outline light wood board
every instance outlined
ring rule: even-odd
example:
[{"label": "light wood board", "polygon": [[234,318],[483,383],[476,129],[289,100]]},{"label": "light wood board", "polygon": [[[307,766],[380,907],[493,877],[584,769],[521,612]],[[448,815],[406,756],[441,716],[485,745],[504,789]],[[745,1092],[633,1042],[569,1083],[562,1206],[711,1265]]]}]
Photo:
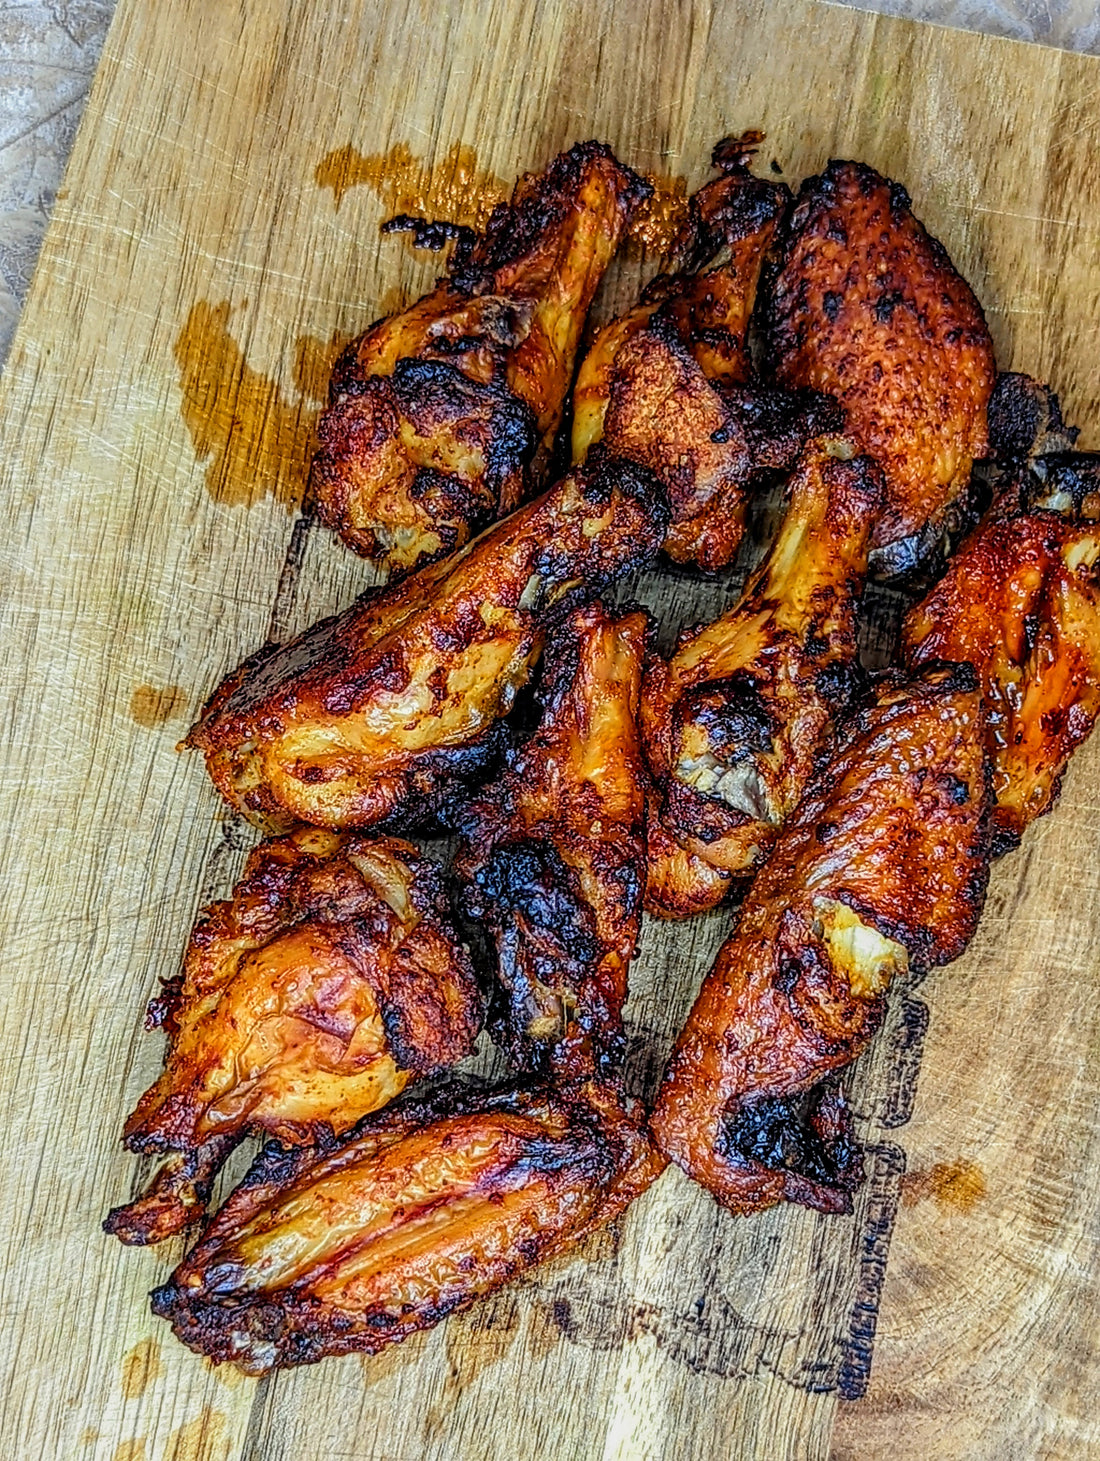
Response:
[{"label": "light wood board", "polygon": [[[769,134],[760,160],[794,182],[836,155],[856,156],[902,180],[985,304],[1002,364],[1051,378],[1089,445],[1100,445],[1100,62],[808,4],[613,0],[598,5],[267,0],[121,0],[0,393],[5,763],[0,783],[4,956],[0,1452],[6,1457],[139,1461],[475,1458],[1064,1458],[1100,1454],[1099,1009],[1094,954],[1100,926],[1100,740],[1078,755],[1061,804],[995,872],[986,917],[967,957],[899,1000],[855,1087],[870,1176],[851,1220],[789,1210],[735,1222],[674,1172],[663,1177],[617,1231],[433,1332],[375,1360],[345,1359],[259,1382],[208,1368],[149,1315],[145,1297],[181,1250],[127,1251],[98,1230],[105,1210],[128,1196],[139,1174],[117,1139],[124,1116],[160,1066],[161,1040],[141,1030],[144,1001],[177,962],[198,905],[229,890],[249,838],[220,806],[197,759],[172,749],[207,692],[243,654],[350,601],[370,572],[294,513],[325,364],[337,342],[425,287],[438,266],[377,231],[388,201],[365,185],[336,196],[315,171],[337,149],[424,161],[444,190],[455,164],[509,180],[575,140],[597,135],[638,168],[703,182],[714,140],[757,125]],[[728,918],[646,928],[630,1010],[636,1076],[657,1069]],[[598,307],[623,305],[657,262],[632,249],[615,266]],[[670,622],[718,607],[733,591],[672,584],[663,600]]]}]

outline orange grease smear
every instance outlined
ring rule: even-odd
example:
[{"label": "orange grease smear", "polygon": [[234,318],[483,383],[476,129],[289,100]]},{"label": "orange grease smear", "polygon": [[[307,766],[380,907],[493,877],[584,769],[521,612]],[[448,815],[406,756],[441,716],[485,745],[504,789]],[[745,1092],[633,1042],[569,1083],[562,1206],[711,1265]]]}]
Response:
[{"label": "orange grease smear", "polygon": [[930,1198],[942,1208],[965,1213],[986,1196],[987,1189],[982,1170],[975,1164],[964,1159],[948,1163],[938,1163],[926,1172],[918,1171],[902,1176],[900,1186],[902,1201],[905,1206],[913,1206],[922,1200]]},{"label": "orange grease smear", "polygon": [[326,155],[314,170],[318,186],[331,188],[337,210],[348,190],[366,184],[382,202],[388,214],[408,213],[483,229],[494,207],[509,198],[509,188],[500,178],[479,166],[475,149],[457,142],[439,163],[431,165],[414,156],[406,143],[398,143],[386,153],[363,155],[349,144]]},{"label": "orange grease smear", "polygon": [[314,422],[326,393],[331,366],[351,336],[334,334],[327,342],[308,335],[298,337],[295,348],[294,378],[300,399],[288,400],[277,381],[252,368],[229,328],[233,305],[200,301],[193,306],[173,349],[180,370],[181,412],[199,462],[206,462],[206,487],[216,502],[251,507],[268,495],[291,511],[300,505],[307,485]]},{"label": "orange grease smear", "polygon": [[130,703],[130,713],[135,722],[146,728],[152,728],[185,714],[188,698],[187,694],[180,686],[172,685],[159,689],[146,683],[135,686]]},{"label": "orange grease smear", "polygon": [[226,1419],[224,1413],[206,1407],[196,1419],[177,1428],[169,1438],[165,1455],[175,1461],[229,1461],[231,1446],[229,1438],[225,1435]]},{"label": "orange grease smear", "polygon": [[[327,154],[317,165],[314,176],[319,187],[331,189],[337,210],[349,189],[366,185],[381,201],[388,217],[402,213],[483,229],[494,207],[509,198],[510,190],[502,179],[479,165],[475,148],[456,142],[439,163],[430,165],[413,154],[406,143],[397,143],[385,153],[364,155],[348,144]],[[638,208],[626,234],[627,240],[650,252],[666,254],[687,213],[687,185],[684,177],[646,174],[655,191],[653,197]]]},{"label": "orange grease smear", "polygon": [[150,1336],[138,1342],[125,1355],[122,1362],[122,1391],[126,1400],[140,1397],[149,1385],[166,1374],[166,1368],[162,1360],[159,1342]]}]

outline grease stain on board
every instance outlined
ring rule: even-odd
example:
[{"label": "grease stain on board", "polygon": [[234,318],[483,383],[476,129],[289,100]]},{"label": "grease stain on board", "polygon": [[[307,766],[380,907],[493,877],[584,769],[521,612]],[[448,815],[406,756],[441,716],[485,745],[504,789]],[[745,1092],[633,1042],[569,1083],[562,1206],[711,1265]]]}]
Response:
[{"label": "grease stain on board", "polygon": [[130,715],[135,722],[144,728],[154,728],[174,719],[180,719],[185,716],[189,698],[186,691],[176,684],[158,688],[145,682],[135,687],[130,699]]},{"label": "grease stain on board", "polygon": [[475,148],[456,142],[439,162],[431,165],[414,155],[406,143],[397,143],[385,153],[362,154],[349,144],[327,154],[315,167],[314,177],[319,187],[331,189],[337,211],[350,188],[368,186],[389,213],[412,213],[483,230],[495,205],[508,199],[510,190],[504,180],[480,166]]},{"label": "grease stain on board", "polygon": [[147,1461],[146,1439],[143,1437],[135,1438],[119,1442],[112,1454],[111,1461]]},{"label": "grease stain on board", "polygon": [[297,400],[287,395],[277,380],[258,371],[249,362],[229,323],[236,308],[228,301],[201,301],[192,306],[174,347],[182,397],[181,410],[198,462],[206,464],[205,483],[212,498],[222,504],[250,507],[269,496],[290,511],[299,507],[305,494],[313,442],[313,426],[326,393],[330,369],[351,336],[335,333],[326,341],[310,335],[299,336],[294,345],[293,376]]},{"label": "grease stain on board", "polygon": [[952,1162],[937,1163],[927,1170],[908,1173],[901,1178],[900,1189],[902,1205],[912,1207],[924,1200],[931,1199],[943,1210],[967,1213],[986,1196],[987,1190],[984,1175],[976,1164],[967,1160],[957,1160]]},{"label": "grease stain on board", "polygon": [[[366,185],[380,201],[387,216],[406,213],[483,230],[495,206],[509,199],[511,190],[502,178],[480,165],[475,148],[456,142],[439,162],[432,165],[414,154],[406,143],[397,143],[385,153],[362,154],[349,143],[323,156],[313,175],[319,187],[331,189],[336,210],[349,190]],[[687,214],[687,183],[685,177],[647,173],[645,177],[654,189],[652,197],[637,210],[627,232],[627,240],[650,253],[666,255]]]},{"label": "grease stain on board", "polygon": [[164,1461],[228,1461],[232,1447],[226,1432],[226,1415],[207,1406],[194,1420],[185,1423],[170,1434],[164,1453]]},{"label": "grease stain on board", "polygon": [[138,1399],[149,1386],[167,1373],[161,1354],[160,1342],[152,1337],[147,1337],[134,1345],[123,1358],[121,1369],[121,1384],[125,1399]]}]

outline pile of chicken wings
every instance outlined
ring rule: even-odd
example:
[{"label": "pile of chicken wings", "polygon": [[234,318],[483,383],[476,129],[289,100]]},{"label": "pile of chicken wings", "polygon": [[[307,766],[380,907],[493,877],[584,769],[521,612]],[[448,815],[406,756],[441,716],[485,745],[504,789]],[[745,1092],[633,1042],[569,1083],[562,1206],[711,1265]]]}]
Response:
[{"label": "pile of chicken wings", "polygon": [[[373,1352],[439,1320],[614,1219],[673,1161],[735,1215],[789,1200],[826,1212],[849,1212],[863,1166],[844,1098],[844,1072],[877,1031],[892,980],[955,960],[975,933],[990,867],[1055,800],[1065,765],[1100,713],[1100,472],[1043,384],[996,370],[981,306],[897,185],[862,164],[836,160],[798,192],[751,174],[752,135],[715,148],[716,177],[691,197],[669,268],[581,351],[590,302],[648,185],[597,142],[578,145],[520,183],[482,233],[402,217],[419,246],[451,247],[448,270],[431,294],[357,338],[336,365],[310,479],[317,515],[349,545],[388,570],[388,582],[292,642],[265,648],[224,679],[188,736],[224,798],[265,832],[231,897],[201,912],[182,965],[148,1012],[169,1041],[165,1069],[125,1124],[126,1147],[161,1162],[148,1186],[105,1223],[125,1243],[153,1243],[201,1222],[199,1239],[152,1301],[191,1348],[254,1373],[352,1351]],[[679,920],[738,898],[741,908],[676,1045],[651,1111],[624,1089],[624,1005],[642,912]],[[602,595],[654,559],[710,575],[745,561],[753,515],[765,499],[784,504],[778,529],[733,608],[659,655],[651,616]],[[870,674],[859,662],[860,606],[868,579],[890,580],[911,602],[893,667]],[[217,1170],[246,1136],[266,1143],[241,1183],[212,1219],[205,1212]],[[494,1086],[453,1074],[485,1026],[512,1073]],[[445,831],[458,841],[449,868],[406,839]]]}]

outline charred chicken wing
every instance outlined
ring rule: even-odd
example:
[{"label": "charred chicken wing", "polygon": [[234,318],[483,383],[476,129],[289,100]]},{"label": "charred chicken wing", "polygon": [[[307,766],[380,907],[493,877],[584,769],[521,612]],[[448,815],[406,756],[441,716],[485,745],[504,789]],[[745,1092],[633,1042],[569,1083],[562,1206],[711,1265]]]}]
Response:
[{"label": "charred chicken wing", "polygon": [[529,464],[538,447],[546,456],[558,427],[588,306],[635,206],[650,188],[600,144],[589,141],[559,156],[543,174],[521,178],[510,204],[497,207],[483,235],[395,220],[417,228],[421,243],[459,236],[447,275],[433,291],[403,313],[377,323],[346,350],[333,372],[330,404],[322,417],[310,482],[320,517],[357,551],[380,562],[395,576],[452,551],[490,520],[511,511],[529,494]]},{"label": "charred chicken wing", "polygon": [[142,1154],[176,1153],[138,1204],[115,1212],[107,1223],[126,1242],[155,1240],[187,1222],[201,1204],[218,1163],[244,1133],[266,1133],[285,1143],[301,1143],[344,1132],[360,1118],[394,1099],[410,1081],[444,1069],[471,1052],[480,1025],[481,999],[467,952],[454,934],[439,869],[404,841],[304,829],[255,849],[231,900],[214,904],[202,914],[190,938],[182,977],[151,1010],[171,1040],[165,1070],[127,1121],[123,1137],[129,1149]]},{"label": "charred chicken wing", "polygon": [[[984,520],[965,540],[942,578],[908,616],[902,632],[907,662],[915,667],[937,659],[970,663],[979,675],[985,702],[987,743],[993,766],[994,824],[998,851],[1013,848],[1030,822],[1053,807],[1069,757],[1091,732],[1100,710],[1100,523],[1080,519],[1082,507],[1093,513],[1100,505],[1098,460],[1085,454],[1059,453],[1008,485]],[[1052,507],[1028,507],[1028,493]]]},{"label": "charred chicken wing", "polygon": [[664,1167],[646,1135],[640,1111],[597,1086],[568,1096],[542,1086],[485,1091],[452,1090],[365,1120],[341,1143],[321,1149],[264,1152],[169,1281],[153,1293],[153,1308],[193,1350],[254,1374],[354,1351],[373,1353],[435,1323],[615,1219]]},{"label": "charred chicken wing", "polygon": [[663,537],[668,514],[659,486],[646,470],[596,453],[589,462],[449,559],[428,566],[401,583],[364,595],[346,613],[321,622],[292,643],[263,651],[227,678],[186,740],[205,753],[212,780],[231,803],[274,832],[300,820],[331,827],[375,825],[399,816],[406,827],[427,819],[464,779],[480,773],[499,747],[498,725],[541,653],[546,625],[611,580],[654,555]]},{"label": "charred chicken wing", "polygon": [[660,796],[657,818],[650,819],[647,909],[665,917],[681,917],[716,905],[728,890],[729,879],[752,871],[801,797],[831,719],[850,699],[857,681],[856,609],[867,564],[868,543],[882,498],[881,474],[869,457],[855,457],[847,439],[821,438],[808,446],[792,480],[789,506],[776,541],[736,607],[709,626],[685,636],[668,663],[656,657],[648,667],[643,689],[642,718],[645,750]]},{"label": "charred chicken wing", "polygon": [[552,1073],[558,1081],[616,1077],[625,1054],[622,1017],[627,971],[636,942],[644,877],[647,779],[635,725],[648,620],[643,612],[630,613],[616,621],[598,602],[576,612],[558,631],[547,650],[542,694],[543,716],[535,735],[511,760],[502,781],[487,788],[460,822],[467,838],[455,868],[464,882],[469,913],[487,924],[495,943],[502,996],[492,1032],[517,1067]]},{"label": "charred chicken wing", "polygon": [[913,216],[906,190],[859,163],[834,161],[821,176],[804,182],[785,237],[782,266],[768,304],[767,351],[777,381],[789,387],[810,387],[835,396],[847,414],[845,429],[882,466],[888,489],[887,502],[872,539],[872,569],[890,575],[907,571],[936,548],[953,522],[955,506],[968,483],[973,460],[987,449],[987,408],[995,377],[992,346],[981,308],[943,249]]},{"label": "charred chicken wing", "polygon": [[602,329],[582,363],[574,390],[573,459],[580,462],[600,439],[613,454],[635,460],[653,470],[669,493],[672,517],[663,549],[673,560],[713,570],[733,561],[744,531],[746,505],[763,470],[788,466],[807,435],[839,425],[839,414],[824,399],[773,393],[767,403],[756,401],[746,335],[763,262],[789,197],[786,187],[753,179],[747,168],[753,137],[727,140],[715,149],[714,162],[724,173],[690,198],[688,219],[676,246],[676,272],[653,279],[635,308]]},{"label": "charred chicken wing", "polygon": [[984,899],[989,859],[987,772],[980,691],[969,666],[930,667],[910,683],[893,676],[880,683],[872,702],[845,726],[758,876],[741,911],[738,925],[707,977],[669,1064],[651,1123],[660,1149],[734,1213],[746,1213],[786,1199],[827,1211],[847,1211],[860,1168],[836,1088],[828,1082],[868,1044],[882,1019],[886,987],[897,973],[944,964],[961,954],[974,931]]}]

